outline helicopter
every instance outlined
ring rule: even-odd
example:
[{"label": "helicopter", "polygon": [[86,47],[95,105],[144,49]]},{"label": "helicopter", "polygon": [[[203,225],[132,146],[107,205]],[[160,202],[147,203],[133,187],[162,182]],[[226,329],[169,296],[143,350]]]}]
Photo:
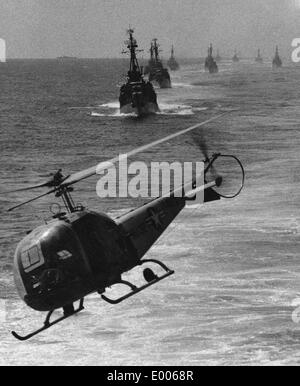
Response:
[{"label": "helicopter", "polygon": [[[174,190],[167,196],[159,197],[126,214],[114,219],[103,213],[95,212],[74,203],[71,194],[74,190],[74,185],[110,167],[119,161],[117,157],[109,161],[71,175],[64,176],[61,170],[54,174],[48,182],[16,190],[20,191],[46,188],[44,193],[7,210],[12,211],[24,205],[46,196],[52,195],[63,200],[65,211],[54,214],[50,222],[44,224],[29,232],[16,249],[13,268],[15,284],[20,298],[32,309],[41,312],[48,312],[42,327],[26,335],[21,335],[12,330],[12,336],[21,341],[26,341],[68,318],[84,310],[84,297],[97,292],[105,302],[116,305],[176,273],[159,260],[144,258],[148,251],[186,206],[188,201],[193,201],[197,192],[203,191],[204,203],[216,201],[222,198],[233,198],[238,196],[244,187],[245,174],[243,166],[237,157],[218,153],[209,157],[207,149],[202,148],[205,158],[204,163],[204,185],[198,186],[197,175],[188,186],[183,184],[181,197],[177,197]],[[225,179],[214,170],[216,162],[222,159],[232,159],[239,167],[242,174],[241,183],[236,194],[227,196],[218,191]],[[133,150],[126,154],[129,157],[193,131],[229,113],[226,112],[198,124]],[[138,266],[142,267],[144,284],[138,287],[130,282],[122,279],[122,275]],[[126,294],[115,299],[107,296],[106,290],[120,283],[128,289]],[[62,308],[63,315],[52,321],[53,312]],[[157,267],[162,274],[157,274],[150,266]]]}]

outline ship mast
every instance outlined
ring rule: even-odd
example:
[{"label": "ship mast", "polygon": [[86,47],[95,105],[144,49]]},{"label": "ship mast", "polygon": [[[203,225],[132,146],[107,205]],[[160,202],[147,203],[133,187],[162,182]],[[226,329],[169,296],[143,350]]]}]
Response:
[{"label": "ship mast", "polygon": [[171,54],[171,58],[174,58],[174,45],[172,45]]},{"label": "ship mast", "polygon": [[150,51],[151,61],[155,60],[154,59],[154,47],[152,41],[151,44]]},{"label": "ship mast", "polygon": [[134,30],[130,28],[128,31],[129,36],[129,40],[126,43],[129,50],[130,56],[130,63],[129,74],[132,75],[139,75],[141,74],[141,70],[138,62],[136,54],[138,46],[136,39],[133,36]]},{"label": "ship mast", "polygon": [[160,61],[159,60],[159,45],[157,43],[157,39],[155,39],[157,38],[153,39],[154,44],[153,46],[155,57],[156,62]]},{"label": "ship mast", "polygon": [[211,43],[210,46],[208,50],[208,53],[209,57],[212,57],[213,49],[213,47]]}]

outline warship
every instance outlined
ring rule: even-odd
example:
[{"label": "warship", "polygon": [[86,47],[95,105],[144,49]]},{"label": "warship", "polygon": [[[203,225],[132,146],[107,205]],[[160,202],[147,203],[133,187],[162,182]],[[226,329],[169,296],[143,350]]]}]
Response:
[{"label": "warship", "polygon": [[69,56],[60,56],[56,58],[57,60],[64,61],[77,61],[78,59],[77,57]]},{"label": "warship", "polygon": [[210,46],[208,49],[208,55],[205,61],[205,71],[209,71],[211,74],[216,73],[218,73],[218,67],[216,62],[214,58],[213,57],[213,47],[211,43]]},{"label": "warship", "polygon": [[4,40],[0,38],[0,65],[4,65],[6,62],[6,44],[5,40]]},{"label": "warship", "polygon": [[222,57],[220,55],[219,50],[217,50],[216,61],[216,62],[220,62],[222,59]]},{"label": "warship", "polygon": [[136,54],[138,46],[137,42],[133,36],[134,30],[132,29],[128,29],[129,39],[126,43],[129,51],[123,51],[130,54],[130,66],[127,75],[127,82],[121,87],[119,100],[120,104],[120,112],[125,114],[134,113],[138,116],[141,116],[155,113],[159,111],[159,108],[157,102],[157,96],[150,81],[146,82],[143,77],[143,71],[138,62]]},{"label": "warship", "polygon": [[167,68],[164,68],[163,64],[159,56],[159,46],[157,42],[157,39],[153,39],[152,45],[153,49],[153,56],[154,54],[153,61],[153,66],[150,68],[149,79],[150,82],[154,81],[157,82],[160,88],[170,88],[172,87],[171,82],[171,80],[169,72]]},{"label": "warship", "polygon": [[258,49],[258,53],[256,59],[255,57],[255,62],[258,63],[263,63],[263,58],[262,58],[260,49]]},{"label": "warship", "polygon": [[240,60],[237,53],[237,50],[235,50],[234,57],[233,55],[232,61],[236,63],[238,63]]},{"label": "warship", "polygon": [[273,69],[280,68],[282,67],[282,61],[279,55],[279,50],[278,46],[276,46],[276,50],[274,59],[273,60],[273,64],[272,62]]},{"label": "warship", "polygon": [[154,47],[152,42],[151,41],[150,51],[149,49],[150,55],[150,59],[147,66],[145,66],[144,71],[144,75],[148,75],[151,72],[155,65],[154,54]]},{"label": "warship", "polygon": [[173,71],[177,71],[179,69],[179,65],[175,58],[174,53],[174,47],[172,44],[171,55],[171,56],[167,64],[169,68]]}]

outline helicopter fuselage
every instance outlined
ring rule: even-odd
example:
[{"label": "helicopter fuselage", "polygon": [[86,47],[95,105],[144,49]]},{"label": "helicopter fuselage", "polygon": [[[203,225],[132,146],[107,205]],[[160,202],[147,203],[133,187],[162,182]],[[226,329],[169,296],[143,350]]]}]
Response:
[{"label": "helicopter fuselage", "polygon": [[[30,233],[20,242],[15,253],[14,272],[16,285],[20,296],[28,306],[38,311],[50,311],[67,306],[93,292],[104,293],[106,288],[120,282],[122,274],[139,265],[142,258],[186,205],[186,198],[165,197],[156,199],[141,207],[134,210],[114,221],[105,214],[84,210],[61,216],[47,224],[39,227]],[[205,201],[217,200],[221,198],[210,188],[205,194]]]},{"label": "helicopter fuselage", "polygon": [[100,214],[89,211],[81,211],[70,214],[39,227],[28,235],[18,246],[15,256],[14,272],[15,280],[19,294],[28,306],[38,311],[48,311],[63,307],[74,302],[95,291],[102,293],[106,287],[118,282],[122,273],[128,271],[137,264],[137,255],[128,238],[123,236],[120,228],[114,221],[104,214]]},{"label": "helicopter fuselage", "polygon": [[[40,226],[30,233],[20,242],[15,253],[14,270],[15,282],[20,296],[28,306],[38,311],[51,311],[69,306],[91,293],[96,292],[103,294],[107,288],[122,281],[122,274],[141,264],[141,260],[153,245],[184,208],[188,199],[184,197],[175,197],[171,193],[171,197],[160,197],[114,220],[105,214],[82,209],[69,214],[62,214],[47,224]],[[211,187],[204,190],[204,202],[219,200],[220,196]]]},{"label": "helicopter fuselage", "polygon": [[[133,210],[114,221],[105,214],[82,210],[69,214],[63,215],[47,224],[39,227],[30,233],[20,242],[15,253],[14,270],[15,281],[20,296],[28,306],[38,311],[50,311],[68,306],[94,292],[104,293],[106,288],[120,282],[122,274],[139,265],[141,260],[151,247],[185,207],[187,198],[178,198],[170,196],[158,198],[137,209]],[[204,202],[219,200],[220,196],[212,189],[206,189],[204,196]]]}]

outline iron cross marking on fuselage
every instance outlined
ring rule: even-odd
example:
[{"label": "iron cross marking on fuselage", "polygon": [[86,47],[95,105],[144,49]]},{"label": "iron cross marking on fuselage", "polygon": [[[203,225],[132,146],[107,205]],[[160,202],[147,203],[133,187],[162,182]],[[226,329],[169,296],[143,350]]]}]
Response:
[{"label": "iron cross marking on fuselage", "polygon": [[153,224],[156,229],[161,229],[163,226],[163,224],[160,217],[160,213],[156,212],[153,208],[150,208],[148,211],[149,216],[148,220],[150,220],[152,224]]}]

